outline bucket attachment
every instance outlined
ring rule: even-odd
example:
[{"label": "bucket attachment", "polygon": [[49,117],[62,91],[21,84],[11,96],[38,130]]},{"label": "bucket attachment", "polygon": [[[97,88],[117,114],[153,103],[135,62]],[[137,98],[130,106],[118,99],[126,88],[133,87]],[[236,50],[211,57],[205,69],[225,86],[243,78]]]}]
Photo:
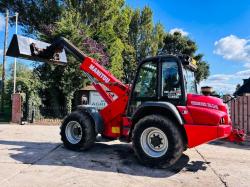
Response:
[{"label": "bucket attachment", "polygon": [[26,59],[28,60],[44,62],[52,64],[61,65],[65,65],[67,64],[67,60],[65,51],[63,47],[55,49],[54,50],[53,46],[48,43],[36,40],[30,38],[15,34],[12,39],[7,51],[6,55],[8,56]]}]

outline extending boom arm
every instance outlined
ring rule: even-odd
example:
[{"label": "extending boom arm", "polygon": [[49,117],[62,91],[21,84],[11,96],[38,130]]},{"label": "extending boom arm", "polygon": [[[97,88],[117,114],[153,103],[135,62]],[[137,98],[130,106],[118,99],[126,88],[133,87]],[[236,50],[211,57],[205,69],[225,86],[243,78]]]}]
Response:
[{"label": "extending boom arm", "polygon": [[57,40],[45,49],[41,49],[37,48],[35,44],[31,44],[31,51],[32,55],[42,58],[52,59],[55,55],[56,53],[60,53],[64,49],[69,52],[83,63],[81,65],[80,67],[91,81],[93,85],[96,89],[101,95],[107,103],[112,103],[113,99],[106,91],[101,84],[105,85],[108,89],[119,97],[124,96],[129,90],[129,86],[125,85],[102,66],[94,59],[89,57],[81,51],[67,39],[62,37],[63,38],[61,38]]},{"label": "extending boom arm", "polygon": [[[128,123],[123,123],[123,120],[127,121],[126,115],[126,107],[128,103],[129,96],[130,90],[129,86],[124,84],[114,76],[94,59],[89,57],[80,50],[69,41],[65,38],[61,38],[57,40],[51,44],[18,35],[14,35],[11,41],[11,43],[8,49],[7,54],[9,56],[33,60],[60,65],[66,65],[67,61],[66,57],[65,50],[71,53],[76,58],[81,61],[80,69],[82,70],[92,83],[92,84],[108,104],[108,105],[101,110],[99,112],[105,125],[103,134],[108,137],[118,138],[121,134],[128,134],[128,128],[123,128],[123,124],[130,124]],[[112,97],[109,91],[115,94],[117,98]]]}]

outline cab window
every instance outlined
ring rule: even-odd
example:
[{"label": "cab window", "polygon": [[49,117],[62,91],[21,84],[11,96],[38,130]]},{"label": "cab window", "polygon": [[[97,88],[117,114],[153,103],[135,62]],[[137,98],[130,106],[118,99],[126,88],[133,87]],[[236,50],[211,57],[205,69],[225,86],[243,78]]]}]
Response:
[{"label": "cab window", "polygon": [[194,72],[186,68],[185,67],[183,71],[184,73],[184,80],[186,92],[189,93],[197,94],[197,90],[196,83],[195,79]]},{"label": "cab window", "polygon": [[141,67],[139,71],[138,77],[136,83],[134,91],[134,97],[156,97],[157,77],[157,63],[153,62],[145,62]]},{"label": "cab window", "polygon": [[169,99],[179,99],[181,96],[181,88],[180,79],[177,62],[173,60],[171,61],[166,61],[162,63],[162,96],[165,97]]}]

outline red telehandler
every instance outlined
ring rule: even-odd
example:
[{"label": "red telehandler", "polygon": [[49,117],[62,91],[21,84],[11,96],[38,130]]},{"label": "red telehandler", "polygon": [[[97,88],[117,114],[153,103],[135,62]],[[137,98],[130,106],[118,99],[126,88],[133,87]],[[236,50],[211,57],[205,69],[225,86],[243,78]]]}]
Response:
[{"label": "red telehandler", "polygon": [[[145,165],[164,168],[171,166],[178,160],[186,148],[191,148],[210,141],[227,137],[232,133],[232,123],[229,116],[227,106],[223,103],[221,99],[209,96],[198,95],[194,74],[196,67],[195,61],[184,55],[165,55],[148,58],[139,63],[133,84],[131,86],[124,84],[103,67],[94,59],[87,56],[65,38],[60,38],[50,45],[46,43],[21,36],[14,35],[6,55],[12,56],[62,65],[66,65],[66,57],[64,49],[74,55],[81,63],[80,68],[90,81],[106,102],[108,105],[99,111],[94,106],[80,106],[65,118],[61,126],[61,138],[66,148],[73,150],[85,150],[93,146],[96,139],[97,134],[113,139],[118,139],[128,142],[132,142],[134,151],[139,161]],[[116,95],[115,100],[110,93]],[[242,136],[239,140],[243,140]]]}]

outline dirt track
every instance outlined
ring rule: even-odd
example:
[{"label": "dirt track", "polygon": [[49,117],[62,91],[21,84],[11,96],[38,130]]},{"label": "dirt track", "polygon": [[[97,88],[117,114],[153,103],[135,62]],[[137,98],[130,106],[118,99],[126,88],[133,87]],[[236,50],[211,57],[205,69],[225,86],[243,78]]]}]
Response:
[{"label": "dirt track", "polygon": [[27,125],[23,126],[15,125],[0,125],[0,186],[81,186],[158,186],[250,186],[250,144],[238,145],[222,141],[218,141],[213,143],[200,146],[195,149],[187,150],[175,166],[168,170],[153,169],[139,165],[134,155],[130,144],[125,144],[118,141],[106,142],[99,142],[90,150],[86,152],[75,152],[67,150],[61,145],[58,126],[35,126]]}]

